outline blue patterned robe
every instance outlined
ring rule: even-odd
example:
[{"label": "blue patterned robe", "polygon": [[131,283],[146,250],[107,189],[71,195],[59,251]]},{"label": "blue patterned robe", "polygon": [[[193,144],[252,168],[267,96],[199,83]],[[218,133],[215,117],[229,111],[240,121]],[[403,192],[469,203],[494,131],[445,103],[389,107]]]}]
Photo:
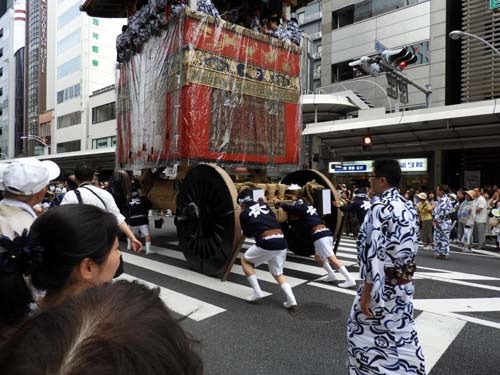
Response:
[{"label": "blue patterned robe", "polygon": [[444,195],[440,198],[439,198],[437,206],[434,208],[433,215],[435,223],[434,240],[434,250],[437,255],[441,255],[448,256],[449,252],[450,233],[451,229],[452,221],[450,216],[454,211],[453,204],[447,195]]},{"label": "blue patterned robe", "polygon": [[197,10],[200,12],[206,13],[210,16],[214,17],[216,20],[220,18],[220,15],[217,9],[213,4],[211,0],[198,0]]},{"label": "blue patterned robe", "polygon": [[361,280],[373,284],[370,309],[375,317],[369,318],[362,313],[360,306],[363,284],[358,289],[347,325],[349,368],[349,374],[391,375],[412,374],[425,375],[424,357],[418,339],[413,318],[413,302],[414,287],[412,282],[395,286],[385,284],[385,267],[399,266],[413,262],[418,248],[418,227],[417,214],[411,203],[405,200],[394,187],[383,192],[380,200],[374,203],[367,213],[360,229],[357,244]]}]

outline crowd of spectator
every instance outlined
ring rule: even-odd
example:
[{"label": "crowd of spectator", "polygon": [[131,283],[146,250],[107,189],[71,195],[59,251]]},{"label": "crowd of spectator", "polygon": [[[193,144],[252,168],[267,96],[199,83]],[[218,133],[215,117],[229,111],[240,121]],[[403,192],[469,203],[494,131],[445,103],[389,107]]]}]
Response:
[{"label": "crowd of spectator", "polygon": [[[487,241],[491,238],[495,245],[496,251],[500,253],[500,188],[496,185],[488,185],[482,188],[452,190],[446,187],[447,191],[446,196],[451,200],[452,210],[448,213],[448,217],[451,221],[449,240],[461,247],[463,252],[470,252],[474,249],[487,249]],[[436,196],[436,191],[421,189],[400,189],[400,193],[414,206],[418,213],[420,225],[420,238],[421,244],[425,250],[432,250],[434,246],[434,233],[436,226],[436,210],[440,198]],[[361,198],[372,201],[377,198],[363,188],[348,189],[345,184],[338,184],[337,189],[339,194],[341,210],[348,212],[353,203]],[[350,214],[346,223],[345,232],[356,236],[363,217],[362,210],[360,214]]]},{"label": "crowd of spectator", "polygon": [[[282,12],[282,5],[280,1],[243,1],[236,7],[224,4],[221,9],[217,9],[211,0],[198,0],[197,11],[212,17],[219,24],[226,21],[246,27],[256,32],[265,34],[283,41],[300,45],[302,33],[299,27],[297,19],[292,16],[289,20]],[[151,38],[158,35],[167,27],[169,19],[183,12],[188,6],[188,0],[175,0],[167,2],[166,0],[150,0],[137,2],[137,10],[128,19],[127,25],[122,27],[122,33],[116,38],[117,62],[127,62],[136,54],[140,52],[144,44]]]},{"label": "crowd of spectator", "polygon": [[[0,333],[0,366],[2,374],[123,373],[198,375],[202,373],[202,361],[193,348],[194,341],[183,330],[159,297],[159,291],[126,281],[109,284],[123,272],[123,264],[117,235],[124,232],[133,251],[140,251],[142,246],[126,223],[117,203],[124,200],[122,209],[128,209],[128,174],[115,171],[106,190],[99,188],[92,168],[83,165],[76,168],[68,183],[60,181],[49,183],[60,175],[60,169],[54,162],[22,157],[11,163],[0,164],[0,182],[3,198],[0,202]],[[36,208],[43,208],[43,201],[49,204],[45,211],[36,212]],[[136,336],[139,331],[145,335]]]}]

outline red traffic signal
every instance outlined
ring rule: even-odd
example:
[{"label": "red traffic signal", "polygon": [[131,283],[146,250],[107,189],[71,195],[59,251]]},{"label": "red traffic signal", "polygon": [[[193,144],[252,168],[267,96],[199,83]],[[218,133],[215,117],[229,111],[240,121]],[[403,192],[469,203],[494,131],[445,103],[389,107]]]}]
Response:
[{"label": "red traffic signal", "polygon": [[363,144],[362,146],[364,151],[368,151],[371,150],[372,146],[372,140],[371,136],[367,135],[368,136],[363,136]]}]

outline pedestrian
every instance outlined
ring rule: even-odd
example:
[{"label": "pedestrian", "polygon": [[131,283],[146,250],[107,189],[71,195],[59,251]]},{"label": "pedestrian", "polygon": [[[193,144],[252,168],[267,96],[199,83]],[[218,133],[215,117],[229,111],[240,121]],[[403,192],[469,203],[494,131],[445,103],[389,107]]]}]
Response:
[{"label": "pedestrian", "polygon": [[333,241],[333,235],[329,228],[327,228],[322,219],[318,214],[316,209],[306,197],[300,197],[292,193],[293,204],[286,204],[275,200],[275,206],[280,207],[285,211],[298,217],[307,229],[310,234],[314,244],[315,254],[315,258],[318,264],[324,268],[327,272],[327,277],[321,281],[332,282],[338,280],[332,268],[332,265],[346,280],[337,286],[344,288],[350,288],[355,286],[356,282],[342,262],[338,260],[333,251],[334,246]]},{"label": "pedestrian", "polygon": [[273,17],[269,18],[268,23],[269,34],[270,36],[278,39],[284,42],[290,41],[291,37],[289,33],[280,25],[280,19],[277,15]]},{"label": "pedestrian", "polygon": [[61,203],[61,205],[73,203],[82,203],[91,204],[115,215],[116,219],[121,230],[129,240],[134,251],[141,251],[142,247],[142,243],[138,241],[133,233],[125,221],[125,217],[120,212],[111,194],[107,191],[90,184],[94,174],[94,169],[87,165],[80,165],[75,170],[75,180],[78,185],[76,189],[66,193]]},{"label": "pedestrian", "polygon": [[380,200],[374,203],[368,211],[361,228],[357,243],[361,283],[353,303],[347,326],[348,372],[353,375],[376,374],[392,375],[411,374],[425,375],[424,358],[417,334],[413,317],[413,300],[414,288],[412,277],[416,267],[414,262],[418,247],[418,229],[417,214],[412,205],[401,196],[397,189],[401,178],[401,169],[398,161],[391,159],[374,160],[372,173],[369,177],[372,190],[380,196]]},{"label": "pedestrian", "polygon": [[419,219],[421,226],[421,236],[420,238],[424,246],[424,250],[431,250],[433,241],[432,234],[433,225],[432,214],[432,208],[430,204],[427,200],[427,194],[423,192],[416,194],[420,201],[418,204],[417,208]]},{"label": "pedestrian", "polygon": [[0,181],[2,182],[4,191],[4,199],[0,201],[0,236],[5,236],[12,240],[17,236],[21,236],[25,230],[28,231],[32,223],[37,217],[33,207],[41,202],[45,196],[49,182],[59,176],[60,170],[56,163],[49,161],[42,161],[32,158],[20,158],[9,164],[2,164],[0,171]]},{"label": "pedestrian", "polygon": [[477,242],[477,247],[480,249],[484,247],[486,240],[487,221],[488,215],[488,206],[486,200],[479,189],[475,187],[475,202],[476,212],[474,226],[474,232],[473,236],[474,238],[474,242]]},{"label": "pedestrian", "polygon": [[474,201],[475,193],[472,189],[464,193],[465,199],[460,205],[457,214],[458,221],[462,224],[463,230],[463,234],[461,239],[462,249],[463,252],[472,252],[472,248],[473,232],[475,217],[476,213]]},{"label": "pedestrian", "polygon": [[370,201],[366,192],[366,188],[359,188],[353,195],[353,200],[344,205],[340,205],[340,202],[334,200],[333,204],[340,209],[343,213],[347,213],[349,217],[355,218],[355,222],[351,222],[350,228],[351,226],[350,232],[355,236],[357,236],[359,232],[359,229],[363,221],[367,210],[371,205]]},{"label": "pedestrian", "polygon": [[34,374],[129,374],[154,375],[160,374],[179,375],[201,375],[203,371],[202,359],[194,349],[196,341],[189,337],[161,299],[159,288],[151,289],[136,282],[119,281],[96,287],[90,288],[78,295],[69,298],[60,305],[39,313],[20,327],[18,333],[3,345],[0,355],[0,366],[3,375]]},{"label": "pedestrian", "polygon": [[447,185],[439,185],[436,189],[436,194],[438,198],[437,204],[433,211],[433,215],[435,227],[433,242],[434,252],[433,258],[438,259],[445,260],[449,258],[450,245],[450,234],[452,222],[451,215],[453,212],[453,205],[448,195],[449,193],[449,189]]},{"label": "pedestrian", "polygon": [[[128,220],[132,231],[135,233],[139,233],[140,236],[144,237],[145,243],[145,249],[147,255],[152,253],[151,246],[151,237],[149,227],[149,212],[152,208],[152,202],[145,196],[140,196],[138,189],[133,189],[131,193],[131,198],[128,203],[129,209],[128,208],[129,216]],[[127,239],[127,250],[131,250],[131,244],[129,239]]]},{"label": "pedestrian", "polygon": [[244,272],[253,290],[252,294],[245,299],[250,302],[258,300],[265,297],[260,287],[254,268],[267,262],[270,272],[280,286],[286,296],[286,301],[282,303],[285,308],[291,308],[297,306],[296,300],[291,287],[283,271],[288,245],[280,226],[273,211],[265,202],[254,202],[252,191],[247,189],[241,192],[238,196],[238,202],[242,210],[240,214],[240,224],[244,235],[249,238],[255,238],[255,244],[250,247],[244,254],[241,259],[241,264]]},{"label": "pedestrian", "polygon": [[457,242],[461,243],[462,238],[464,233],[464,223],[459,220],[458,215],[459,209],[461,205],[465,200],[465,192],[461,189],[457,191],[457,202],[455,203],[454,210],[457,214],[456,224],[457,234]]},{"label": "pedestrian", "polygon": [[500,253],[500,200],[496,200],[494,208],[490,211],[492,216],[489,220],[490,225],[491,229],[493,235],[496,236],[495,243],[496,241],[496,251]]},{"label": "pedestrian", "polygon": [[5,237],[0,239],[0,298],[3,302],[0,306],[1,325],[12,328],[27,317],[31,312],[57,305],[70,295],[76,294],[89,287],[111,281],[116,274],[120,264],[120,252],[118,248],[117,234],[119,229],[114,216],[92,205],[80,204],[60,206],[49,210],[33,222],[29,233],[11,240]]},{"label": "pedestrian", "polygon": [[298,46],[300,46],[302,37],[302,31],[300,30],[297,18],[293,17],[287,22],[286,32],[287,31],[290,36],[290,38],[291,42]]},{"label": "pedestrian", "polygon": [[197,3],[197,11],[200,12],[207,14],[210,16],[214,17],[215,20],[218,21],[220,20],[220,16],[219,12],[212,2],[211,0],[198,0]]}]

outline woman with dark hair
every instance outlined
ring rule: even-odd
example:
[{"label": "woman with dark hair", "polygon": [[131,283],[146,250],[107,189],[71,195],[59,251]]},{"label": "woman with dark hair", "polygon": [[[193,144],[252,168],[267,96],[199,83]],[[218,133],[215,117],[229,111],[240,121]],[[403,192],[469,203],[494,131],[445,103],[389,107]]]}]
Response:
[{"label": "woman with dark hair", "polygon": [[3,375],[24,374],[40,375],[57,374],[86,374],[197,375],[202,374],[202,361],[193,348],[194,340],[187,336],[160,298],[158,289],[150,289],[136,282],[119,281],[115,283],[89,289],[79,295],[68,299],[59,306],[42,312],[22,325],[18,331],[0,350],[0,366]]},{"label": "woman with dark hair", "polygon": [[112,195],[118,208],[123,216],[127,217],[128,211],[128,204],[131,194],[130,196],[132,184],[130,178],[127,172],[122,170],[114,171],[110,179],[107,191]]},{"label": "woman with dark hair", "polygon": [[[58,304],[68,296],[76,294],[89,287],[111,281],[120,264],[120,252],[118,248],[117,234],[119,229],[114,215],[103,211],[95,206],[83,204],[68,204],[48,211],[33,222],[29,235],[24,234],[11,240],[3,236],[0,240],[0,320],[0,327],[12,327],[23,320],[35,306],[31,303],[36,302],[40,308],[50,307]],[[34,300],[32,287],[46,294],[38,301]]]}]

